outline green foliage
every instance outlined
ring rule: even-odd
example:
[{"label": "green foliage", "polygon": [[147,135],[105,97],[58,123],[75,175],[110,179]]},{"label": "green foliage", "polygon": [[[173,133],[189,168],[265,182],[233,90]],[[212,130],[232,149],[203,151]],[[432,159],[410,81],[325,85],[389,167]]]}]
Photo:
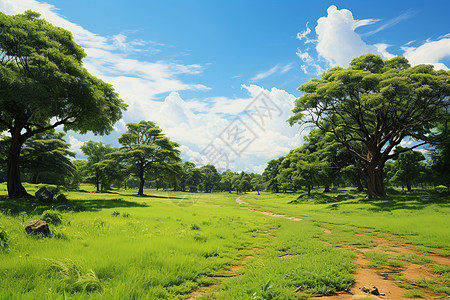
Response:
[{"label": "green foliage", "polygon": [[70,159],[75,157],[75,153],[68,150],[70,146],[63,138],[65,133],[59,132],[52,130],[47,131],[49,132],[39,133],[31,137],[25,142],[21,152],[21,164],[24,171],[25,175],[29,182],[34,183],[42,183],[62,185],[70,185],[72,177],[75,171],[75,167]]},{"label": "green foliage", "polygon": [[169,140],[162,132],[162,131],[154,122],[148,121],[142,121],[138,124],[132,123],[127,123],[127,130],[118,140],[122,146],[121,151],[113,154],[113,156],[123,163],[131,174],[139,178],[140,184],[138,194],[143,195],[144,184],[146,179],[155,179],[164,175],[168,178],[182,174],[182,169],[181,160],[179,156],[180,152],[177,148],[178,144]]},{"label": "green foliage", "polygon": [[[417,183],[420,178],[420,174],[425,171],[423,165],[419,163],[425,159],[424,155],[418,151],[407,151],[399,154],[398,158],[396,158],[389,171],[390,181],[404,185],[407,187],[408,191],[410,191],[413,184]],[[405,149],[401,147],[397,147],[395,151],[402,151]]]},{"label": "green foliage", "polygon": [[61,224],[62,220],[62,216],[61,213],[58,212],[53,210],[45,210],[42,214],[40,218],[50,224],[57,225]]},{"label": "green foliage", "polygon": [[391,152],[407,136],[426,142],[435,141],[438,135],[435,130],[439,122],[446,123],[449,119],[448,109],[450,104],[448,100],[450,93],[449,73],[445,71],[434,71],[432,65],[419,65],[411,68],[404,57],[397,57],[384,62],[379,55],[365,54],[352,60],[349,68],[333,67],[323,74],[321,79],[314,79],[298,88],[304,93],[296,102],[296,106],[293,111],[294,115],[289,120],[290,124],[301,123],[312,123],[323,131],[331,133],[359,162],[368,188],[368,196],[374,198],[386,196],[382,180],[383,168],[387,160],[397,155]]},{"label": "green foliage", "polygon": [[85,181],[94,183],[98,192],[109,189],[112,183],[120,183],[125,180],[126,174],[125,170],[120,165],[117,160],[111,158],[110,154],[119,150],[117,148],[113,148],[108,144],[104,144],[101,142],[87,141],[81,148],[84,154],[88,156],[88,161],[86,165]]},{"label": "green foliage", "polygon": [[88,73],[81,63],[86,54],[81,47],[74,42],[72,35],[69,31],[52,25],[44,20],[39,18],[39,14],[28,10],[23,14],[12,16],[0,13],[0,49],[2,53],[2,59],[0,63],[0,84],[1,88],[0,99],[0,130],[9,132],[11,138],[8,160],[9,176],[9,197],[14,198],[28,196],[20,181],[19,165],[19,154],[23,143],[32,136],[52,129],[60,125],[64,125],[64,130],[72,130],[84,133],[91,131],[98,134],[109,133],[113,128],[113,124],[121,118],[122,110],[126,108],[126,104],[121,100],[110,85]]}]

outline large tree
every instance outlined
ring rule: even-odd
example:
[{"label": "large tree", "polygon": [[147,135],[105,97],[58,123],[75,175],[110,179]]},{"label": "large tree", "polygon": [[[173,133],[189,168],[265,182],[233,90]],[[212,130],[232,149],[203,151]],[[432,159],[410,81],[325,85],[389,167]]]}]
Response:
[{"label": "large tree", "polygon": [[449,118],[450,72],[441,70],[435,71],[431,65],[419,65],[412,68],[404,57],[396,57],[390,60],[384,61],[378,55],[366,54],[352,60],[349,68],[334,67],[323,74],[321,79],[313,79],[299,88],[305,94],[295,101],[294,115],[289,119],[290,124],[301,123],[299,124],[311,123],[322,130],[333,134],[361,164],[369,198],[385,197],[383,181],[383,168],[387,160],[394,157],[393,150],[404,138],[409,136],[421,142],[403,150],[405,152],[438,138],[433,130],[439,121],[446,122]]},{"label": "large tree", "polygon": [[113,124],[121,118],[122,111],[126,106],[114,91],[112,86],[93,76],[82,66],[82,60],[85,56],[85,51],[74,41],[70,32],[61,28],[55,27],[39,17],[38,13],[27,11],[23,14],[10,16],[0,13],[0,131],[8,131],[11,137],[7,161],[7,185],[9,197],[14,198],[30,196],[20,182],[19,163],[20,151],[25,141],[34,135],[54,128],[60,125],[64,125],[64,130],[74,130],[83,133],[91,131],[97,134],[104,134],[110,132],[113,128]]},{"label": "large tree", "polygon": [[154,179],[155,173],[166,172],[171,173],[174,167],[182,161],[179,156],[180,152],[177,148],[179,144],[170,141],[162,132],[162,130],[151,121],[141,121],[139,124],[131,123],[126,124],[128,130],[117,140],[122,146],[121,151],[114,155],[127,165],[131,174],[139,178],[140,183],[139,186],[138,195],[144,195],[143,189],[146,177]]}]

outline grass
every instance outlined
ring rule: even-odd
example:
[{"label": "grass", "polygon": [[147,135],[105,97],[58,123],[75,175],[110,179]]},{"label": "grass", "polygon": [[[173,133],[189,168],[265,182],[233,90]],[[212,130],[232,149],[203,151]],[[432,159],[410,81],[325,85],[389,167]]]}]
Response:
[{"label": "grass", "polygon": [[384,266],[402,267],[404,263],[400,260],[393,258],[390,257],[386,254],[381,252],[373,251],[368,251],[364,253],[364,257],[368,258],[371,262],[367,265],[370,267],[382,268]]},{"label": "grass", "polygon": [[418,289],[411,289],[402,295],[408,298],[423,298],[423,297],[425,294],[426,293],[422,290]]},{"label": "grass", "polygon": [[[373,237],[384,233],[401,234],[406,242],[422,244],[422,252],[450,251],[449,236],[445,218],[450,209],[444,200],[433,201],[425,196],[415,199],[409,196],[396,195],[394,199],[377,201],[364,200],[362,195],[349,190],[308,201],[303,197],[294,204],[288,204],[299,197],[293,194],[250,193],[240,196],[259,209],[304,218],[301,222],[267,216],[243,209],[235,202],[236,194],[220,193],[215,194],[171,192],[147,190],[147,196],[135,196],[136,191],[115,191],[108,193],[92,193],[93,187],[83,186],[83,191],[64,191],[69,200],[66,204],[44,205],[26,199],[10,201],[6,198],[6,185],[0,183],[0,228],[6,238],[5,246],[0,249],[0,299],[19,298],[23,299],[62,298],[77,299],[185,299],[192,291],[218,282],[218,276],[229,274],[234,266],[243,264],[242,259],[251,256],[238,276],[225,280],[211,289],[213,299],[303,299],[315,294],[331,294],[349,289],[354,282],[353,273],[355,269],[353,248],[374,246]],[[29,221],[46,216],[50,222],[51,237],[27,236],[23,229]],[[429,263],[425,256],[420,255],[392,258],[368,251],[369,259],[380,266],[405,261]],[[436,264],[435,269],[442,272],[442,281],[422,281],[421,286],[446,291],[448,269]],[[30,194],[39,189],[41,185],[25,185]],[[331,229],[331,234],[324,233],[321,228]],[[321,239],[329,241],[335,248],[323,243]]]},{"label": "grass", "polygon": [[[426,246],[425,248],[435,247],[440,248],[441,253],[448,254],[450,250],[450,230],[448,230],[448,215],[450,215],[450,197],[444,197],[428,191],[416,191],[409,194],[395,194],[385,199],[377,200],[366,199],[364,194],[351,189],[344,189],[339,192],[326,193],[328,198],[342,196],[339,202],[317,204],[306,201],[294,203],[298,196],[294,194],[250,194],[243,196],[243,200],[260,209],[289,215],[301,218],[308,218],[320,223],[326,228],[326,224],[353,226],[360,228],[368,228],[377,232],[385,232],[404,237],[404,242]],[[351,199],[345,199],[345,195],[351,193]]]}]

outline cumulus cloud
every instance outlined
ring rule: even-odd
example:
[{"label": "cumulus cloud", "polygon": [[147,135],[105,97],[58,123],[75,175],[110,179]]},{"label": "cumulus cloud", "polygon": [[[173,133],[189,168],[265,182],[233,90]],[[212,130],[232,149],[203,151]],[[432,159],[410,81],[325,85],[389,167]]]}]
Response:
[{"label": "cumulus cloud", "polygon": [[[308,132],[299,132],[298,127],[291,127],[286,121],[289,117],[294,106],[295,97],[282,89],[273,88],[269,90],[254,84],[241,86],[248,93],[248,97],[240,98],[219,97],[203,99],[183,99],[178,92],[172,92],[161,102],[153,102],[146,118],[156,122],[171,139],[181,144],[182,158],[201,165],[213,162],[220,170],[237,168],[241,169],[250,163],[249,172],[260,172],[263,164],[269,160],[285,154],[302,143],[303,137]],[[235,145],[229,135],[246,128],[241,137],[242,143],[252,140],[243,147]],[[219,152],[227,157],[229,161],[215,163]],[[264,113],[264,117],[253,115],[255,107]],[[263,92],[266,96],[265,101],[259,98]],[[271,111],[264,109],[267,105],[271,107]]]},{"label": "cumulus cloud", "polygon": [[450,57],[450,38],[445,36],[439,40],[435,41],[428,41],[420,46],[416,47],[408,47],[404,48],[404,55],[409,61],[411,65],[426,64],[432,64],[435,69],[440,69],[449,70],[449,68],[444,64],[440,62],[442,60],[447,57]]},{"label": "cumulus cloud", "polygon": [[318,37],[318,41],[316,47],[318,54],[326,59],[331,66],[338,66],[347,67],[352,58],[368,53],[379,53],[375,46],[366,44],[362,39],[359,34],[355,32],[355,27],[358,21],[354,20],[352,13],[349,10],[345,9],[338,10],[336,6],[332,5],[327,10],[327,16],[319,18],[315,30]]},{"label": "cumulus cloud", "polygon": [[[297,54],[304,64],[301,68],[305,74],[310,74],[319,75],[324,69],[335,66],[347,67],[353,58],[368,53],[379,54],[385,59],[390,59],[396,56],[389,52],[388,48],[393,46],[385,43],[369,44],[362,39],[362,36],[372,35],[395,25],[402,21],[412,18],[416,14],[412,11],[408,11],[392,19],[385,22],[377,28],[364,34],[360,34],[355,31],[359,27],[371,25],[381,21],[380,19],[371,18],[362,20],[356,20],[350,10],[344,9],[339,10],[336,6],[332,5],[327,10],[327,15],[318,19],[315,29],[317,39],[315,40],[310,37],[311,31],[307,25],[305,31],[300,32],[297,36],[300,40],[304,39],[313,43],[318,57],[313,57],[310,49],[298,49]],[[428,40],[421,45],[416,47],[411,46],[415,41],[412,41],[399,48],[403,51],[402,55],[407,58],[413,66],[419,64],[430,64],[434,65],[435,69],[441,69],[448,70],[447,66],[440,61],[450,56],[450,34],[446,34],[433,41]]]}]

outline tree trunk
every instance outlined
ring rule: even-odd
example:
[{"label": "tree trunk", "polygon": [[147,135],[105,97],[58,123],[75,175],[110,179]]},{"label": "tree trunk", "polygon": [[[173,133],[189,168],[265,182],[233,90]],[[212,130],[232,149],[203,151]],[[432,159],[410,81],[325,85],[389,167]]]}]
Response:
[{"label": "tree trunk", "polygon": [[32,182],[33,184],[37,184],[38,174],[36,173],[34,174],[33,174],[32,178]]},{"label": "tree trunk", "polygon": [[326,185],[324,189],[323,193],[327,193],[330,192],[330,185]]},{"label": "tree trunk", "polygon": [[98,192],[100,191],[99,186],[99,173],[98,169],[96,169],[95,174],[95,175],[96,191]]},{"label": "tree trunk", "polygon": [[139,177],[140,181],[138,195],[144,196],[142,195],[144,195],[143,191],[144,187],[144,173],[142,169],[139,173]]},{"label": "tree trunk", "polygon": [[407,188],[407,191],[410,192],[411,192],[412,188],[410,183],[408,183],[406,184]]},{"label": "tree trunk", "polygon": [[367,187],[367,194],[369,199],[374,199],[383,197],[387,196],[384,189],[382,167],[376,166],[374,167],[370,165],[369,164],[366,168],[365,176]]},{"label": "tree trunk", "polygon": [[306,186],[308,187],[308,198],[310,196],[311,192],[311,185]]},{"label": "tree trunk", "polygon": [[16,129],[16,130],[12,132],[11,144],[7,161],[7,184],[8,194],[9,198],[26,198],[33,197],[27,193],[25,189],[21,183],[20,176],[19,162],[20,158],[20,153],[21,147],[23,143],[20,136],[20,130]]}]

